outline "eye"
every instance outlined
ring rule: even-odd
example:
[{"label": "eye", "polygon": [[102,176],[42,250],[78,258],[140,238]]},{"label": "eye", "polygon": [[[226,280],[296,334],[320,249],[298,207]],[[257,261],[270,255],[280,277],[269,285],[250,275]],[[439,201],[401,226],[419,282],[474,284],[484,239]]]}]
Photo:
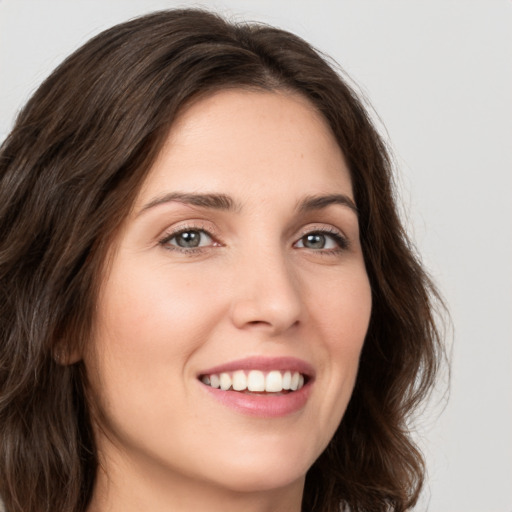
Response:
[{"label": "eye", "polygon": [[323,231],[314,231],[308,233],[303,236],[295,243],[295,247],[316,250],[331,250],[344,249],[348,247],[348,243],[346,239],[338,233]]},{"label": "eye", "polygon": [[159,242],[165,246],[169,246],[181,249],[194,249],[212,245],[213,241],[211,235],[204,230],[200,229],[185,229],[168,236]]}]

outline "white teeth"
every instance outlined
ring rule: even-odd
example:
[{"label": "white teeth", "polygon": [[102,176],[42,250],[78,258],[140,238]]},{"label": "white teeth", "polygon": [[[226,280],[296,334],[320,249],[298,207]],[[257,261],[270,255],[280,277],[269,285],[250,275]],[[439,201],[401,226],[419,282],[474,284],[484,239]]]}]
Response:
[{"label": "white teeth", "polygon": [[233,373],[232,382],[233,390],[238,391],[242,391],[246,389],[247,387],[247,377],[244,372],[245,371],[240,370]]},{"label": "white teeth", "polygon": [[260,392],[265,391],[265,377],[262,371],[256,370],[251,370],[248,375],[247,384],[247,389],[252,392]]},{"label": "white teeth", "polygon": [[297,390],[298,389],[299,381],[300,374],[298,372],[294,372],[292,376],[291,381],[290,389],[293,391]]},{"label": "white teeth", "polygon": [[280,371],[272,371],[267,374],[265,381],[265,392],[280,392],[284,389],[282,384],[283,378]]},{"label": "white teeth", "polygon": [[227,390],[231,388],[232,382],[231,376],[227,373],[221,373],[220,376],[220,389],[223,390]]},{"label": "white teeth", "polygon": [[210,383],[211,387],[215,388],[219,388],[220,386],[220,380],[218,375],[214,374],[213,373],[210,377]]},{"label": "white teeth", "polygon": [[243,370],[239,370],[232,373],[224,372],[217,374],[205,375],[200,378],[203,384],[226,391],[231,389],[235,391],[242,391],[276,393],[289,390],[294,391],[301,389],[304,385],[305,380],[303,375],[298,372],[272,370],[265,375],[261,370],[251,370],[246,374]]},{"label": "white teeth", "polygon": [[289,390],[291,386],[291,377],[292,379],[291,373],[290,371],[286,371],[283,376],[283,378],[282,385],[284,390]]}]

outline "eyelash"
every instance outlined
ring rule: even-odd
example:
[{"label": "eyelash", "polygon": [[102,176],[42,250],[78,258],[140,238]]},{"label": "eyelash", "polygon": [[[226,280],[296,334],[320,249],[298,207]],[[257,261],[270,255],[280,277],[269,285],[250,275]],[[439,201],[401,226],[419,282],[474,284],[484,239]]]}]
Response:
[{"label": "eyelash", "polygon": [[309,249],[321,255],[327,256],[332,255],[337,255],[349,249],[350,245],[349,240],[337,230],[332,228],[320,227],[318,228],[310,228],[303,232],[299,239],[293,244],[295,245],[309,235],[321,235],[333,239],[336,245],[336,247],[329,249],[318,249],[320,250]]},{"label": "eyelash", "polygon": [[[218,241],[216,236],[202,226],[197,226],[192,225],[181,227],[174,231],[165,235],[158,243],[167,250],[172,251],[177,251],[183,254],[192,256],[203,252],[211,246],[220,246],[223,244]],[[309,249],[314,252],[325,256],[338,254],[347,250],[350,248],[349,240],[337,230],[321,227],[321,228],[305,230],[293,244],[294,247],[308,235],[321,235],[332,239],[337,247],[328,249]],[[182,234],[188,232],[198,232],[209,237],[213,243],[206,246],[193,247],[187,248],[169,244],[170,241]],[[307,246],[303,248],[308,250]]]},{"label": "eyelash", "polygon": [[183,226],[165,235],[159,242],[159,244],[169,251],[177,251],[186,255],[190,255],[191,256],[203,252],[208,247],[196,247],[186,248],[175,245],[170,245],[169,242],[183,233],[192,232],[198,232],[207,235],[213,242],[214,247],[222,245],[216,240],[216,236],[213,234],[203,226],[197,226],[191,225],[189,226]]}]

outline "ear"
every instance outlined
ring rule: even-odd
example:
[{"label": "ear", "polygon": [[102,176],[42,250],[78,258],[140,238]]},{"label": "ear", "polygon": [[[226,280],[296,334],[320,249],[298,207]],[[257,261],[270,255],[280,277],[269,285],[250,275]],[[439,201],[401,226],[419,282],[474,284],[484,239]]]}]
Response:
[{"label": "ear", "polygon": [[52,357],[55,362],[59,365],[64,366],[68,366],[79,362],[82,358],[81,351],[77,348],[75,348],[70,351],[68,347],[62,342],[56,345],[52,351]]}]

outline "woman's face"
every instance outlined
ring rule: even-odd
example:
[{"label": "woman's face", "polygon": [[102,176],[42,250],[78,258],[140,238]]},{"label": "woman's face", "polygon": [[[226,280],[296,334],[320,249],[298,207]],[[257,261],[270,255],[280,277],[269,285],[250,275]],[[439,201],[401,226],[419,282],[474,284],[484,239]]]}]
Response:
[{"label": "woman's face", "polygon": [[256,491],[302,486],[305,473],[328,444],[340,422],[352,392],[371,309],[371,293],[359,240],[358,222],[349,173],[343,156],[324,120],[304,98],[293,93],[223,91],[192,104],[174,124],[166,144],[149,175],[111,251],[111,263],[100,293],[92,351],[84,356],[94,403],[97,441],[103,466],[111,476],[122,470],[124,478],[141,473],[149,486],[161,479],[169,486],[202,484],[233,491]]}]

